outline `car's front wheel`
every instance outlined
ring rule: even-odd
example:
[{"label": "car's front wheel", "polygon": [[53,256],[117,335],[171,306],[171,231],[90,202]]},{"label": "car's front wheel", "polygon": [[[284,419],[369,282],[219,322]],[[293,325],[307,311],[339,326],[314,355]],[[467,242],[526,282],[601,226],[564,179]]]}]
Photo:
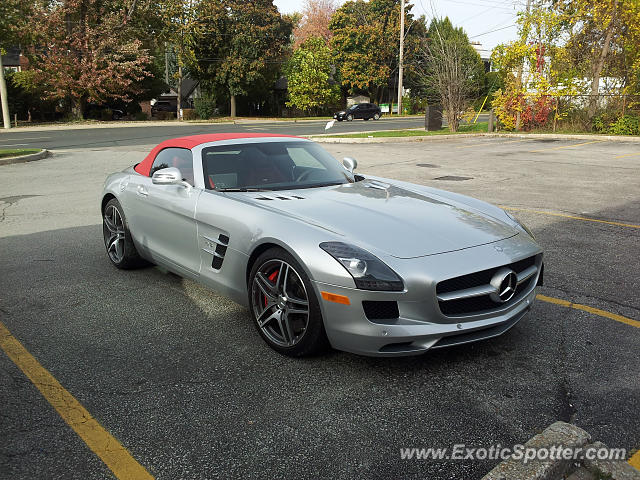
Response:
[{"label": "car's front wheel", "polygon": [[285,355],[299,357],[319,353],[327,348],[328,342],[317,297],[307,275],[295,259],[287,252],[279,248],[272,248],[261,254],[255,262],[250,274],[248,288],[249,302],[255,326],[262,337],[271,348]]},{"label": "car's front wheel", "polygon": [[346,118],[347,120],[348,121],[353,121],[353,115],[349,114],[349,116],[348,114]]},{"label": "car's front wheel", "polygon": [[110,260],[117,268],[124,269],[136,268],[147,264],[138,254],[127,226],[126,219],[124,212],[119,202],[113,197],[105,206],[103,213],[103,233],[105,246]]}]

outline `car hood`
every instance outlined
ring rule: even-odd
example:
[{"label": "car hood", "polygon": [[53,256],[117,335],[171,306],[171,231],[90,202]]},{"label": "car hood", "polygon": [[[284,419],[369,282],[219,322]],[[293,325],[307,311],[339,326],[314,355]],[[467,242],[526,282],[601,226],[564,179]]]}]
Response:
[{"label": "car hood", "polygon": [[434,193],[423,193],[376,180],[367,179],[356,183],[310,189],[268,192],[251,195],[255,203],[264,208],[277,210],[281,213],[334,232],[345,237],[344,241],[363,247],[367,246],[397,258],[410,258],[448,252],[499,241],[519,234],[517,229],[493,217],[465,204],[441,197]]}]

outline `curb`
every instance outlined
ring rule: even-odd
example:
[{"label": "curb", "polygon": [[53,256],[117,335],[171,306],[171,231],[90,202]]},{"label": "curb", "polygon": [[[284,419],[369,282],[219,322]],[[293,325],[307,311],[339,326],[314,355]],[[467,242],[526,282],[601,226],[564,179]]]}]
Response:
[{"label": "curb", "polygon": [[[418,136],[396,137],[351,138],[312,136],[307,137],[319,143],[388,143],[417,142],[443,140],[454,138],[469,137],[491,137],[514,138],[520,138],[536,140],[543,139],[566,140],[582,140],[586,139],[593,140],[611,141],[635,143],[640,143],[640,137],[636,136],[621,136],[601,135],[579,134],[544,134],[490,133],[470,133],[448,134]],[[373,133],[371,132],[356,132],[359,133]]]},{"label": "curb", "polygon": [[9,157],[0,159],[0,165],[7,165],[11,164],[24,163],[39,160],[44,158],[48,156],[49,151],[45,149],[40,150],[42,151],[36,153],[24,155],[13,157]]},{"label": "curb", "polygon": [[[499,464],[481,479],[484,480],[528,480],[597,479],[604,478],[612,480],[640,480],[640,472],[624,460],[579,460],[555,457],[547,460],[532,460],[526,463],[521,458],[516,460],[512,456]],[[590,443],[591,437],[588,432],[572,424],[558,421],[525,443],[524,448],[547,449],[561,446],[567,448],[576,449],[580,448],[584,451],[588,449],[607,449],[606,445],[600,442]]]},{"label": "curb", "polygon": [[[610,478],[616,480],[640,480],[640,471],[636,469],[627,462],[606,460],[591,460],[585,459],[583,463],[585,468],[599,477],[597,478]],[[588,446],[597,449],[606,448],[606,445],[600,442],[595,442]]]},{"label": "curb", "polygon": [[[573,460],[543,460],[531,461],[525,464],[522,460],[517,460],[509,458],[498,465],[481,479],[484,480],[558,480],[568,473],[573,464]],[[590,434],[576,426],[563,422],[555,422],[541,433],[535,436],[525,443],[525,448],[548,448],[560,445],[571,448],[584,447],[591,439]]]}]

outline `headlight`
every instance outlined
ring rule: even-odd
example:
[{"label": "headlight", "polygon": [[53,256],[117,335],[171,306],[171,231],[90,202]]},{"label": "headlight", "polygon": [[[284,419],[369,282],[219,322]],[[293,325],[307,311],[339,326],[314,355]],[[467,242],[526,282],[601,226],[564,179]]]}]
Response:
[{"label": "headlight", "polygon": [[402,279],[389,267],[379,259],[370,253],[358,247],[341,242],[323,242],[319,246],[337,260],[350,274],[353,278],[357,288],[365,290],[386,291],[402,291],[404,287]]},{"label": "headlight", "polygon": [[535,240],[535,237],[531,230],[524,224],[514,216],[508,212],[504,211],[507,216],[512,220],[526,233],[533,239]]}]

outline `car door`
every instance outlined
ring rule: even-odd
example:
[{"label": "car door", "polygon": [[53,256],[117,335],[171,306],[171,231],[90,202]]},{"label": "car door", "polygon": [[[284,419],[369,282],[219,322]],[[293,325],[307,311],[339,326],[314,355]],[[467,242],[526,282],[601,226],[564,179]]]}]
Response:
[{"label": "car door", "polygon": [[141,175],[133,175],[128,186],[130,207],[126,213],[132,235],[143,251],[154,260],[183,275],[198,276],[200,261],[200,255],[198,247],[197,228],[195,217],[196,206],[202,190],[194,187],[188,188],[183,185],[154,185],[151,178],[154,172],[162,168],[173,167],[179,168],[185,181],[193,185],[193,158],[190,150],[179,148],[166,148],[158,153],[152,165],[149,177]]}]

